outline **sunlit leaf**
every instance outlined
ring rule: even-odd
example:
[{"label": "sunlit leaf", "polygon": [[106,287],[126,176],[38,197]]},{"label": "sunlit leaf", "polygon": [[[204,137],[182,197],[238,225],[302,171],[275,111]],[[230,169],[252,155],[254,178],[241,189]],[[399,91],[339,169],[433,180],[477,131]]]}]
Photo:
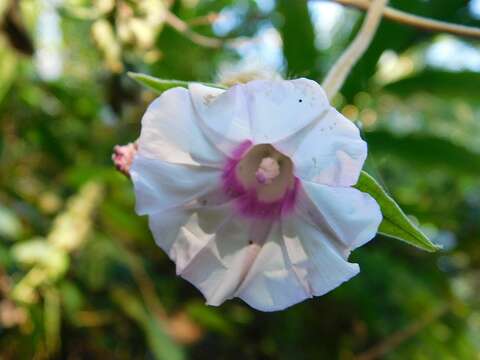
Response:
[{"label": "sunlit leaf", "polygon": [[363,171],[362,172],[358,182],[355,187],[360,190],[369,194],[375,199],[380,206],[383,218],[379,228],[379,233],[394,238],[401,240],[424,250],[432,252],[441,248],[437,245],[433,244],[421,230],[411,222],[395,201],[389,196],[373,177]]},{"label": "sunlit leaf", "polygon": [[22,226],[20,221],[16,215],[12,210],[0,205],[0,237],[5,237],[10,239],[14,239],[18,238],[22,230]]},{"label": "sunlit leaf", "polygon": [[[139,83],[156,92],[160,93],[165,91],[171,88],[178,87],[182,87],[187,88],[191,82],[178,80],[168,79],[160,79],[149,75],[138,73],[128,72],[128,76],[133,79]],[[225,87],[219,84],[207,83],[197,82],[207,86],[224,89]]]},{"label": "sunlit leaf", "polygon": [[27,268],[32,267],[37,265],[53,279],[57,278],[64,274],[67,270],[70,262],[68,255],[65,251],[51,244],[43,238],[37,237],[27,241],[17,242],[11,249],[13,258],[17,261],[18,265]]},{"label": "sunlit leaf", "polygon": [[17,74],[16,67],[17,69],[17,61],[13,53],[8,50],[7,44],[5,39],[0,38],[0,47],[2,50],[0,53],[0,104],[10,88]]}]

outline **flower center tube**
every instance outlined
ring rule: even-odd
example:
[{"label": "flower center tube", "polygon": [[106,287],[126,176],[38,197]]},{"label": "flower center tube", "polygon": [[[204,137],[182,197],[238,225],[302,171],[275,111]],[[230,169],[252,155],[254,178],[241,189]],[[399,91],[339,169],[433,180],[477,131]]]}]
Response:
[{"label": "flower center tube", "polygon": [[252,145],[244,143],[237,149],[229,160],[224,170],[223,177],[224,190],[231,198],[235,198],[238,206],[242,214],[249,216],[274,218],[292,211],[295,201],[299,182],[293,174],[293,164],[290,158],[281,153],[269,144]]}]

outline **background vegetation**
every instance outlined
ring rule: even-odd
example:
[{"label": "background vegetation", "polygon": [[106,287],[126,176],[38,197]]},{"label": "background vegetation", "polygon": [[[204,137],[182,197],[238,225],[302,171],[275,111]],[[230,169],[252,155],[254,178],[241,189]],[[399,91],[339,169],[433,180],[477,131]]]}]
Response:
[{"label": "background vegetation", "polygon": [[[333,103],[362,127],[370,152],[367,168],[443,250],[432,255],[381,235],[354,253],[351,260],[361,263],[362,274],[331,293],[276,313],[259,313],[236,299],[217,308],[205,306],[199,291],[174,275],[174,266],[152,240],[145,218],[135,216],[133,192],[129,180],[115,171],[110,160],[113,145],[134,141],[139,133],[139,119],[154,94],[125,76],[127,71],[145,72],[159,77],[205,81],[229,80],[233,71],[272,73],[276,71],[287,77],[305,76],[320,81],[358,29],[363,13],[331,3],[279,0],[137,0],[9,0],[0,3],[0,298],[0,359],[64,358],[69,359],[349,359],[480,359],[480,177],[480,43],[474,40],[427,32],[384,20],[372,44]],[[391,6],[413,13],[460,24],[480,25],[480,1],[457,0],[391,0]]]}]

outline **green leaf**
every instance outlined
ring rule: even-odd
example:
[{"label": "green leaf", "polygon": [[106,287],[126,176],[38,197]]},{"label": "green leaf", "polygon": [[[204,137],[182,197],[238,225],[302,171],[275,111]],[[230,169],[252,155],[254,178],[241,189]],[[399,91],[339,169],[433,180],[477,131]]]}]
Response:
[{"label": "green leaf", "polygon": [[[127,72],[128,76],[136,81],[142,85],[156,92],[161,93],[171,88],[178,87],[182,87],[187,88],[192,82],[184,81],[180,80],[166,79],[161,79],[148,75],[139,73]],[[223,89],[227,88],[219,84],[208,83],[198,82],[194,82],[204,85],[217,88]]]},{"label": "green leaf", "polygon": [[296,77],[301,76],[307,76],[311,78],[317,78],[319,74],[316,67],[318,54],[315,44],[315,33],[313,24],[309,12],[307,1],[300,1],[280,0],[276,2],[278,11],[281,16],[283,21],[277,21],[276,24],[282,37],[283,51],[288,66],[287,71],[288,75]]},{"label": "green leaf", "polygon": [[60,297],[57,289],[53,287],[49,287],[43,291],[44,305],[44,317],[45,339],[45,343],[47,351],[51,355],[55,354],[58,350],[60,345],[61,337],[60,339],[61,316]]},{"label": "green leaf", "polygon": [[421,91],[426,92],[429,94],[447,98],[452,97],[472,99],[476,100],[479,86],[480,86],[480,76],[477,72],[465,71],[450,71],[431,69],[427,69],[422,72],[413,75],[388,84],[383,89],[398,95],[405,97]]},{"label": "green leaf", "polygon": [[355,186],[358,189],[371,195],[377,202],[381,209],[383,219],[378,232],[384,235],[401,240],[409,244],[430,252],[434,252],[441,248],[439,245],[433,244],[421,230],[411,222],[395,201],[385,191],[374,178],[362,170],[359,180]]},{"label": "green leaf", "polygon": [[6,40],[0,38],[0,47],[2,50],[0,53],[0,103],[7,94],[14,81],[17,74],[17,61],[15,56],[12,52],[8,50],[8,44]]},{"label": "green leaf", "polygon": [[22,232],[22,223],[16,215],[12,210],[0,204],[0,237],[4,237],[10,239],[18,239]]},{"label": "green leaf", "polygon": [[187,312],[190,318],[203,327],[207,329],[211,332],[217,332],[226,335],[235,335],[235,328],[229,320],[224,315],[220,313],[214,308],[210,307],[206,307],[203,302],[191,302],[187,307]]},{"label": "green leaf", "polygon": [[141,301],[130,292],[123,289],[117,288],[112,291],[112,299],[120,308],[140,326],[144,332],[150,349],[153,355],[156,360],[181,360],[186,358],[182,348],[174,342],[165,329],[166,325],[163,321],[149,312],[144,306]]},{"label": "green leaf", "polygon": [[369,151],[373,154],[391,155],[403,160],[408,161],[409,166],[414,166],[423,172],[427,169],[440,169],[449,171],[455,174],[470,175],[477,176],[480,172],[480,155],[463,146],[455,144],[448,140],[427,134],[394,135],[388,131],[377,130],[370,132],[365,132],[364,134],[369,147]]}]

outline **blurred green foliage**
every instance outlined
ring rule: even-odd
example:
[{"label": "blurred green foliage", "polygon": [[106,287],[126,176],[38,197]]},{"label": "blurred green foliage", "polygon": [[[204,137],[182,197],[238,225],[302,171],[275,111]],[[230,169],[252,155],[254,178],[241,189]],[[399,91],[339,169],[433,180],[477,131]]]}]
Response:
[{"label": "blurred green foliage", "polygon": [[[480,270],[480,141],[480,75],[478,67],[454,69],[450,64],[463,53],[449,53],[445,67],[433,67],[428,61],[427,50],[443,38],[384,20],[370,49],[355,69],[334,104],[361,125],[370,150],[367,168],[429,236],[445,247],[442,252],[430,254],[380,236],[352,254],[352,260],[361,264],[361,274],[331,293],[277,313],[259,313],[236,299],[217,308],[205,306],[199,292],[175,275],[174,266],[152,240],[145,218],[134,215],[134,197],[129,180],[114,170],[110,158],[113,145],[134,141],[139,134],[139,119],[154,94],[125,76],[127,71],[148,73],[163,78],[217,82],[226,68],[252,62],[252,57],[272,57],[284,76],[307,76],[319,81],[359,27],[360,12],[350,9],[343,11],[327,43],[318,44],[322,34],[314,12],[326,9],[305,1],[227,0],[62,1],[20,0],[0,6],[2,25],[7,17],[16,25],[0,29],[0,359],[64,358],[161,359],[239,358],[244,359],[351,359],[362,353],[364,359],[477,359],[480,353]],[[463,0],[392,1],[392,6],[417,14],[465,24],[480,24]],[[169,9],[199,34],[226,39],[225,45],[213,49],[193,43],[190,33],[182,33],[159,20],[158,9]],[[61,40],[45,31],[45,21],[58,24]],[[479,42],[462,39],[465,45],[479,52]],[[270,43],[261,43],[261,34],[269,34]],[[35,50],[34,57],[28,52],[29,38]],[[58,55],[62,66],[54,67]]]}]

